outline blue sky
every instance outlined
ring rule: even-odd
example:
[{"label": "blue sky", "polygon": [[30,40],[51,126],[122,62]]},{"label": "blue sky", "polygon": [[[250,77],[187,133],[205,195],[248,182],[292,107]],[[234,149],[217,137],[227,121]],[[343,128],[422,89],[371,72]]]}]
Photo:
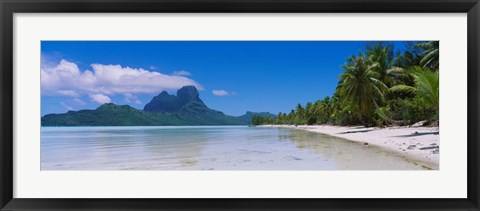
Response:
[{"label": "blue sky", "polygon": [[[298,103],[312,102],[333,94],[342,70],[341,66],[349,56],[355,55],[361,50],[365,49],[366,42],[340,41],[124,41],[43,41],[41,51],[42,115],[53,113],[63,113],[69,110],[94,109],[104,103],[127,104],[140,109],[162,90],[175,94],[177,89],[184,85],[196,85],[200,90],[200,97],[210,108],[218,110],[230,115],[239,116],[247,111],[288,112]],[[404,42],[395,42],[395,47],[401,50],[405,49]]]}]

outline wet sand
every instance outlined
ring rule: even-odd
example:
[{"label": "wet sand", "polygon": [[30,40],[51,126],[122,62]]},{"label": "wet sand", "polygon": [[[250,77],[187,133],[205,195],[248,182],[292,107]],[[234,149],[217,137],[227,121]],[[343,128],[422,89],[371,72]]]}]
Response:
[{"label": "wet sand", "polygon": [[360,126],[352,126],[348,127],[324,125],[307,126],[281,125],[267,125],[264,127],[276,127],[291,128],[324,134],[336,137],[347,139],[351,141],[358,142],[366,147],[373,146],[379,147],[388,151],[404,157],[409,160],[430,169],[439,170],[439,127],[398,127],[376,128],[368,128]]}]

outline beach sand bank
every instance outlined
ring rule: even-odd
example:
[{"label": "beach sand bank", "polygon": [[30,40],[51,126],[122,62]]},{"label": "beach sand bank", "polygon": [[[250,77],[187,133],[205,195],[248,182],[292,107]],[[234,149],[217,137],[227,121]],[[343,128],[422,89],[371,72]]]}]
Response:
[{"label": "beach sand bank", "polygon": [[297,126],[291,125],[263,125],[266,127],[278,127],[298,129],[313,132],[320,133],[349,140],[354,142],[358,142],[366,147],[375,146],[399,155],[404,157],[409,160],[430,169],[439,170],[439,127],[404,127],[370,128],[359,126],[353,126],[349,127],[343,126],[318,125],[312,126],[307,126],[301,125]]}]

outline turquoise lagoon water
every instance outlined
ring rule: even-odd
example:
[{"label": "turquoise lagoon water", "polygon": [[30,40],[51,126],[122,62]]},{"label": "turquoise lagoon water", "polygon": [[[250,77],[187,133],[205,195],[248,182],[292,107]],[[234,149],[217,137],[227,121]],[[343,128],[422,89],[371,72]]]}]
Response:
[{"label": "turquoise lagoon water", "polygon": [[424,168],[403,158],[374,147],[365,147],[361,144],[325,135],[305,131],[283,128],[232,126],[161,126],[157,127],[42,127],[41,138],[41,170],[414,170]]}]

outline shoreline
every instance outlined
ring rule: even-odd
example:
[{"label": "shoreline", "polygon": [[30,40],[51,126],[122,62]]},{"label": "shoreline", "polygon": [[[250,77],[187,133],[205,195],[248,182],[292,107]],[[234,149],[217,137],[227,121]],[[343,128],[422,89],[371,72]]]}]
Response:
[{"label": "shoreline", "polygon": [[350,141],[360,143],[366,146],[373,146],[381,148],[389,152],[394,153],[405,158],[406,159],[424,167],[434,170],[439,170],[439,127],[414,127],[410,126],[378,128],[377,127],[349,126],[314,125],[311,126],[303,125],[296,126],[292,125],[261,125],[258,127],[273,127],[297,129],[311,132],[320,133],[340,138],[346,139]]}]

